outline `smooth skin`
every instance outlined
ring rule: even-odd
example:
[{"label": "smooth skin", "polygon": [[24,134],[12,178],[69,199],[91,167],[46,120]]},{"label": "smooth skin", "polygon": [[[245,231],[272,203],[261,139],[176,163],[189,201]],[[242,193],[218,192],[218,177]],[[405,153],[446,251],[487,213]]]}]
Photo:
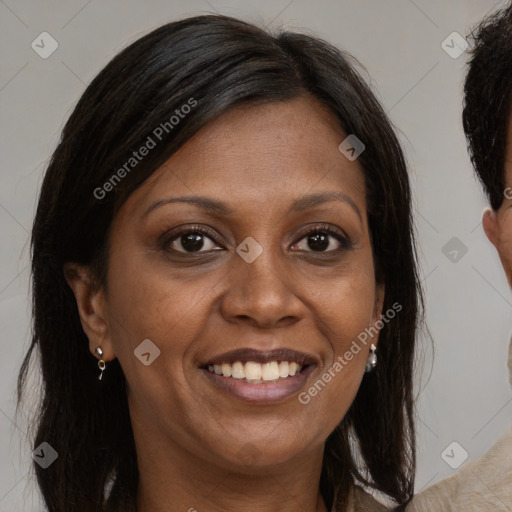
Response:
[{"label": "smooth skin", "polygon": [[[274,404],[246,403],[213,386],[198,366],[217,354],[244,347],[268,350],[283,347],[313,354],[319,361],[304,390],[325,373],[359,335],[380,318],[385,289],[375,281],[374,264],[367,219],[364,179],[360,165],[341,154],[337,147],[346,137],[333,115],[315,99],[307,95],[284,103],[239,106],[206,125],[128,198],[112,223],[107,288],[94,288],[88,269],[67,263],[66,276],[74,292],[91,353],[101,345],[106,362],[118,357],[127,379],[129,404],[139,465],[138,512],[188,511],[327,512],[319,487],[324,442],[343,418],[359,389],[372,339],[307,406],[299,402],[296,395]],[[191,252],[176,234],[185,227],[208,228],[217,240],[205,234],[201,251]],[[209,211],[191,203],[157,201],[185,196],[203,196],[222,202],[234,212]],[[249,236],[258,241],[264,252],[250,264],[238,255],[235,248]],[[343,196],[295,211],[291,204],[307,195],[320,192],[339,193]],[[325,251],[308,242],[307,229],[319,226],[313,234],[324,233],[325,223],[346,241],[341,242],[331,234]],[[147,367],[133,353],[144,339],[150,339],[162,353]]]}]

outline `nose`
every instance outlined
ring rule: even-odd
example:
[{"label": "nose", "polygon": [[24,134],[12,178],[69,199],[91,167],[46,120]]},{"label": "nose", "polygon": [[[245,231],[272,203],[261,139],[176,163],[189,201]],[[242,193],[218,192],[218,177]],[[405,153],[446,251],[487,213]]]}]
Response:
[{"label": "nose", "polygon": [[234,265],[226,278],[228,282],[227,290],[221,299],[220,311],[225,320],[231,323],[245,324],[260,328],[269,329],[292,325],[304,317],[305,306],[298,295],[298,281],[293,276],[288,262],[277,253],[264,249],[260,256],[250,263],[236,255]]}]

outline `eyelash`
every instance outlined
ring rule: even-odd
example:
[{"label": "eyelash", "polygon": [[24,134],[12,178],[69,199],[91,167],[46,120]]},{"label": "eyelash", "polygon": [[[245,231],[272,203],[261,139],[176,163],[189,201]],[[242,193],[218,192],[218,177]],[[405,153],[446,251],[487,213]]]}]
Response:
[{"label": "eyelash", "polygon": [[302,240],[311,234],[316,233],[323,233],[333,237],[340,243],[340,248],[328,251],[305,251],[314,254],[335,254],[348,249],[352,248],[353,244],[349,237],[345,234],[341,233],[330,226],[325,224],[319,224],[311,227],[301,234],[299,239],[294,244],[294,245]]},{"label": "eyelash", "polygon": [[[353,244],[349,237],[339,232],[328,225],[324,224],[320,224],[312,227],[303,232],[293,245],[298,243],[311,234],[316,233],[323,233],[333,237],[340,243],[340,248],[328,251],[305,251],[305,252],[319,255],[326,254],[330,255],[353,248]],[[199,234],[207,236],[218,245],[223,246],[214,231],[202,226],[191,226],[173,234],[163,240],[162,244],[162,248],[168,252],[172,252],[184,255],[207,254],[211,251],[201,251],[189,252],[175,251],[168,248],[171,243],[182,236],[190,234]]]}]

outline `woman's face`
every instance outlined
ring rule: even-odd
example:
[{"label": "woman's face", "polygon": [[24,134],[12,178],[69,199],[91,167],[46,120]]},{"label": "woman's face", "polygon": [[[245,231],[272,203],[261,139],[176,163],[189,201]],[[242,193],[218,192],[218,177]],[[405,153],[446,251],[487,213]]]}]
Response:
[{"label": "woman's face", "polygon": [[[320,447],[346,413],[358,390],[368,356],[369,342],[348,362],[344,356],[357,336],[380,317],[383,290],[376,286],[366,211],[364,178],[357,160],[349,161],[337,147],[346,137],[331,114],[313,98],[305,97],[293,101],[236,108],[204,127],[127,199],[112,224],[107,291],[103,297],[110,333],[103,350],[119,359],[127,380],[130,410],[136,436],[163,440],[195,456],[227,467],[276,464]],[[309,395],[308,390],[330,370],[331,380]],[[292,367],[303,362],[304,370],[295,376],[279,377],[293,373]],[[332,371],[341,356],[345,362],[341,370]],[[234,376],[215,375],[215,369]],[[194,196],[197,202],[184,198]]]}]

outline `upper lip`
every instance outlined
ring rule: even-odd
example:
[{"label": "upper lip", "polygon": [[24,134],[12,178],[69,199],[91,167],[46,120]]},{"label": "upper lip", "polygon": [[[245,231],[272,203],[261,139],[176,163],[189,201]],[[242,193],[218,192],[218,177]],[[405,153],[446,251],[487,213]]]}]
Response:
[{"label": "upper lip", "polygon": [[264,351],[251,348],[243,348],[226,352],[222,354],[213,357],[203,364],[201,366],[228,364],[231,364],[238,361],[243,362],[251,361],[261,363],[265,363],[273,361],[282,361],[295,362],[302,366],[313,364],[317,364],[317,358],[313,355],[285,348],[281,348],[268,351]]}]

